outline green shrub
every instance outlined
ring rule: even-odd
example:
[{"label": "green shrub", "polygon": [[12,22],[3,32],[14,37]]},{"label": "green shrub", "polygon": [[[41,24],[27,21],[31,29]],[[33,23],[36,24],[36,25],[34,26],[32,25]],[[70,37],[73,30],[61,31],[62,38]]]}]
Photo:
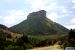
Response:
[{"label": "green shrub", "polygon": [[9,45],[9,46],[4,49],[7,50],[24,50],[24,48],[19,46],[15,46]]}]

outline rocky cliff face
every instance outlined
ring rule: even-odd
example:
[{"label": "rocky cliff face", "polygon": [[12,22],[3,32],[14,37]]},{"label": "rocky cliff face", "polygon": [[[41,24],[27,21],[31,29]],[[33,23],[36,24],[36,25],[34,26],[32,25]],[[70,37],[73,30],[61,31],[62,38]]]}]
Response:
[{"label": "rocky cliff face", "polygon": [[29,20],[37,18],[37,19],[42,18],[42,19],[46,18],[46,11],[45,10],[41,10],[41,11],[31,13],[27,16],[27,20]]}]

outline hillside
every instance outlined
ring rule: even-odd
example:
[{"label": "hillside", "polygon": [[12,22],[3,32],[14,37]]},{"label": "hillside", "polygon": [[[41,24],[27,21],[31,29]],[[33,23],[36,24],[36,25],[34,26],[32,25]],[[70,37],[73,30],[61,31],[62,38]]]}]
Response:
[{"label": "hillside", "polygon": [[0,36],[5,36],[9,33],[10,34],[7,27],[1,24],[0,25]]},{"label": "hillside", "polygon": [[68,29],[61,25],[52,21],[46,17],[46,11],[45,10],[41,10],[37,12],[33,12],[31,13],[27,16],[27,20],[25,20],[22,22],[10,28],[13,30],[24,34],[33,35],[43,35],[56,34],[63,34],[67,32],[68,30]]},{"label": "hillside", "polygon": [[27,16],[27,20],[25,20],[22,22],[10,28],[13,30],[17,32],[22,33],[28,35],[46,35],[57,34],[61,34],[59,35],[64,34],[66,34],[68,31],[68,29],[61,25],[57,23],[52,21],[46,17],[46,11],[45,10],[41,10],[37,12],[33,12],[31,13]]}]

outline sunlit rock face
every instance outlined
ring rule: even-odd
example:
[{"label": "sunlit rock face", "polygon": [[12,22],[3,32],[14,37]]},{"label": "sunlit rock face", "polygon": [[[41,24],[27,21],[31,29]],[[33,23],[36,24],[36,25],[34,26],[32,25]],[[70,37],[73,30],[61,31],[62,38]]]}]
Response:
[{"label": "sunlit rock face", "polygon": [[37,12],[33,12],[28,15],[27,18],[29,20],[37,18],[37,19],[42,18],[42,19],[46,18],[46,11],[45,10],[41,10]]}]

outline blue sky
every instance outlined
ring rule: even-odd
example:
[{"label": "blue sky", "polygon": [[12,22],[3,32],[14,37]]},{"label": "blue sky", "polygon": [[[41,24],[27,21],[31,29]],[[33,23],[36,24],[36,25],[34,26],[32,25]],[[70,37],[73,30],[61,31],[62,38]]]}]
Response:
[{"label": "blue sky", "polygon": [[46,10],[47,12],[47,17],[53,21],[58,23],[70,29],[71,28],[75,28],[75,0],[0,0],[0,24],[3,24],[9,27],[10,27],[19,23],[28,18],[27,17],[27,16],[29,13],[41,10]]}]

